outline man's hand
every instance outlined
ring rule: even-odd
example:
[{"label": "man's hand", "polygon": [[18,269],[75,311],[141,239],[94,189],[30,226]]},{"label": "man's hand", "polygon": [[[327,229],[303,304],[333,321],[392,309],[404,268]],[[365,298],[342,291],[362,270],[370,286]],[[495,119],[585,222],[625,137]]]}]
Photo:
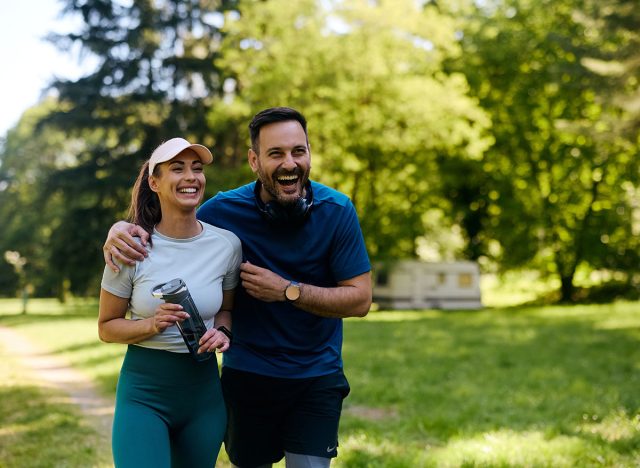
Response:
[{"label": "man's hand", "polygon": [[[318,316],[330,318],[363,317],[368,313],[372,299],[371,276],[370,271],[349,279],[338,281],[336,287],[320,287],[306,283],[302,284],[301,295],[295,302],[294,306],[300,309]],[[242,285],[250,296],[265,302],[285,301],[284,290],[290,284],[288,280],[269,270],[245,262],[240,265]]]},{"label": "man's hand", "polygon": [[267,269],[256,266],[248,262],[243,262],[240,267],[241,272],[240,276],[243,286],[250,295],[255,298],[267,302],[285,301],[284,290],[290,282],[277,274]]},{"label": "man's hand", "polygon": [[[115,272],[119,272],[118,266],[114,263],[114,259],[128,265],[135,265],[135,261],[142,261],[148,254],[145,247],[149,238],[149,234],[138,225],[128,223],[124,221],[119,221],[110,228],[108,236],[103,247],[103,251],[105,263]],[[142,245],[134,240],[134,236],[140,237]]]}]

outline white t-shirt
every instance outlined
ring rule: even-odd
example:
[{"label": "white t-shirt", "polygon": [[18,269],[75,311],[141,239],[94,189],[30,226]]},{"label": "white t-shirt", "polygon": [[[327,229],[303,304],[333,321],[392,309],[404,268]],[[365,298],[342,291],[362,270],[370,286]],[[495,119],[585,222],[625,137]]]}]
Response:
[{"label": "white t-shirt", "polygon": [[[228,231],[201,222],[203,228],[202,232],[193,238],[183,239],[176,239],[165,236],[155,230],[152,235],[153,245],[147,258],[134,266],[120,265],[120,273],[115,273],[106,266],[101,285],[103,289],[119,297],[130,299],[130,315],[132,320],[139,320],[154,316],[156,307],[164,301],[152,296],[151,291],[157,285],[178,278],[184,280],[200,314],[209,330],[213,325],[214,317],[221,307],[223,290],[235,289],[239,281],[239,267],[242,260],[241,242],[236,235]],[[136,344],[143,347],[186,353],[188,350],[176,326],[171,326],[162,332]]]}]

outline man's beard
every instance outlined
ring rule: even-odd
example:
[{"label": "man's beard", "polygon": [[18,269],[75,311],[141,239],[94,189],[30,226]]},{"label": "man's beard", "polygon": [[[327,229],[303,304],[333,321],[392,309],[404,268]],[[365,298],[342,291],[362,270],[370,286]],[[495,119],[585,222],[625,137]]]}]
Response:
[{"label": "man's beard", "polygon": [[[294,206],[301,198],[304,198],[304,190],[308,182],[309,176],[309,170],[304,173],[299,168],[292,172],[280,171],[276,171],[271,178],[267,177],[260,168],[258,171],[258,177],[264,189],[276,202],[284,207]],[[294,198],[288,197],[283,197],[278,188],[277,177],[281,175],[292,175],[294,174],[298,176],[298,180],[295,184],[300,186],[300,190],[298,196]]]}]

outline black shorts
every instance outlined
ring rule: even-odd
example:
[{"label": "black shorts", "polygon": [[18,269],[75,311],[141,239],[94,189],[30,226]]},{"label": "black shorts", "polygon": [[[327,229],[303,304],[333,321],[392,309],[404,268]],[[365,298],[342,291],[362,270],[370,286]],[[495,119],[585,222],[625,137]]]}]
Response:
[{"label": "black shorts", "polygon": [[348,382],[342,371],[319,377],[299,379],[276,378],[223,367],[221,379],[223,392],[228,414],[228,424],[225,439],[225,447],[230,460],[234,465],[244,468],[279,462],[286,452],[330,458],[337,456],[338,436],[338,427],[343,401],[350,391]]}]

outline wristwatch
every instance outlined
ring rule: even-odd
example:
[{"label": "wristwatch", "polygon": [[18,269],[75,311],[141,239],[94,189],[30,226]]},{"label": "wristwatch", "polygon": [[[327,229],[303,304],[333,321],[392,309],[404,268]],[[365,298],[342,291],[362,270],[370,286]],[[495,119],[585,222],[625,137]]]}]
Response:
[{"label": "wristwatch", "polygon": [[231,331],[227,328],[224,326],[220,326],[216,328],[218,329],[217,330],[224,334],[229,340],[230,344],[233,340],[233,335]]},{"label": "wristwatch", "polygon": [[291,281],[285,289],[284,293],[285,299],[289,302],[294,302],[299,299],[300,295],[300,283],[295,281]]}]

